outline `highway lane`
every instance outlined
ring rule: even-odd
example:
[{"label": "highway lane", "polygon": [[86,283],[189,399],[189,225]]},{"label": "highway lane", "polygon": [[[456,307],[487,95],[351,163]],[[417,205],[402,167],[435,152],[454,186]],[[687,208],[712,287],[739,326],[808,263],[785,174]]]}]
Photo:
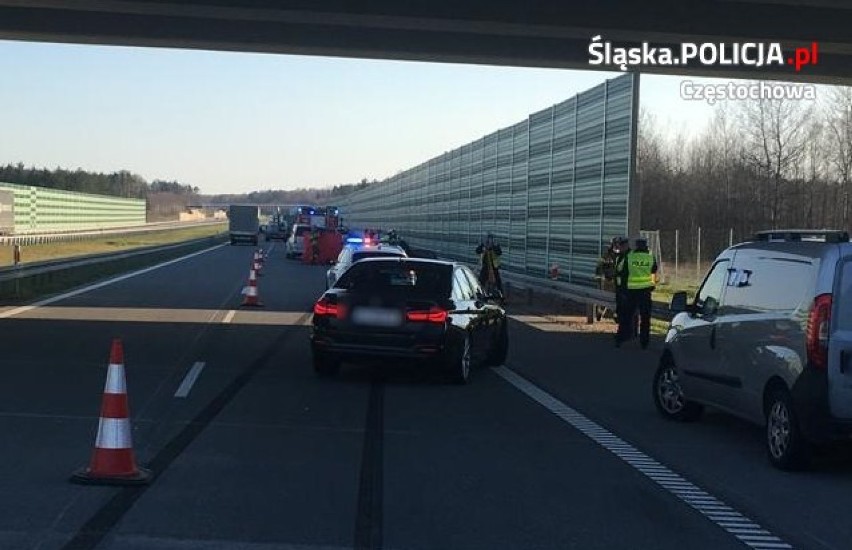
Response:
[{"label": "highway lane", "polygon": [[[4,454],[12,469],[1,475],[4,498],[0,499],[0,547],[10,547],[12,541],[27,548],[41,540],[63,539],[65,525],[78,525],[97,509],[105,490],[87,488],[83,492],[64,483],[71,470],[86,463],[92,448],[111,337],[120,336],[124,341],[137,453],[142,462],[150,460],[181,423],[192,417],[242,366],[250,363],[278,338],[283,327],[256,322],[260,312],[237,312],[229,324],[215,323],[240,305],[240,290],[247,276],[251,249],[244,247],[224,247],[187,260],[22,314],[0,320],[0,329],[4,333],[3,372],[4,383],[0,386],[0,423],[10,442],[21,440]],[[284,291],[288,284],[310,288],[315,278],[309,270],[289,273],[291,280],[276,280],[270,268],[268,303],[292,317],[308,311],[312,298]],[[208,368],[188,398],[177,403],[172,394],[193,362],[208,359]],[[126,307],[134,308],[131,321],[91,322],[82,317],[66,314],[81,306],[121,317]],[[186,312],[200,312],[199,322],[170,322]],[[241,325],[244,315],[255,323]]]},{"label": "highway lane", "polygon": [[[549,321],[540,318],[540,323],[512,323],[513,348],[508,363],[513,369],[586,414],[770,530],[798,548],[842,550],[850,547],[852,524],[846,521],[852,488],[852,449],[839,445],[818,452],[811,471],[795,473],[782,472],[772,468],[765,457],[763,429],[710,409],[699,422],[686,424],[666,421],[655,410],[651,396],[651,385],[662,342],[658,339],[652,343],[652,349],[642,352],[634,342],[619,349],[612,348],[611,334],[573,333],[568,336]],[[548,349],[546,355],[535,350]]]},{"label": "highway lane", "polygon": [[[346,368],[337,379],[318,379],[311,372],[305,313],[323,288],[322,269],[283,259],[283,249],[274,248],[259,284],[265,308],[255,311],[237,309],[251,248],[227,247],[1,321],[5,348],[0,389],[0,434],[8,443],[0,476],[0,547],[5,548],[507,548],[743,548],[730,535],[487,369],[478,371],[470,387],[449,386],[439,377],[409,368]],[[849,534],[839,522],[850,470],[836,465],[799,477],[770,470],[753,429],[711,414],[703,424],[687,426],[661,421],[652,408],[649,385],[655,357],[652,351],[613,350],[603,335],[548,332],[547,326],[512,323],[509,366],[797,546],[815,549],[815,532],[831,545]],[[85,463],[91,451],[110,337],[124,337],[137,456],[161,475],[143,491],[67,484],[68,473]],[[173,396],[195,362],[206,364],[185,399]],[[795,493],[808,498],[808,515],[796,517]]]}]

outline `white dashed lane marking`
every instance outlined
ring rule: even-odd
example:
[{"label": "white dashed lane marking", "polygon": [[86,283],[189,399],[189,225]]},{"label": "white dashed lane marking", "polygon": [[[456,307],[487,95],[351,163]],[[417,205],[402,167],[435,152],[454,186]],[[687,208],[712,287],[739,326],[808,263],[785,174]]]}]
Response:
[{"label": "white dashed lane marking", "polygon": [[502,366],[494,369],[496,373],[523,393],[575,428],[699,512],[747,546],[758,550],[781,549],[792,549],[793,547],[758,524],[636,448],[506,367]]},{"label": "white dashed lane marking", "polygon": [[175,394],[175,397],[183,398],[187,397],[192,388],[192,387],[200,375],[205,365],[205,362],[196,362],[191,368],[178,388]]}]

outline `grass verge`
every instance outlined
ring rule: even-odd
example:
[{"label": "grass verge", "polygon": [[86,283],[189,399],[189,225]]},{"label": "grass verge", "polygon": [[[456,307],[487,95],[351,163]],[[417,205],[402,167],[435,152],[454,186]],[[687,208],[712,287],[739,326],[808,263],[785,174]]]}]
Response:
[{"label": "grass verge", "polygon": [[698,286],[694,284],[661,284],[656,287],[652,295],[652,299],[656,302],[660,302],[666,304],[670,303],[672,295],[677,292],[686,291],[690,299],[695,296]]},{"label": "grass verge", "polygon": [[[21,251],[22,265],[30,263],[104,253],[115,252],[149,246],[165,245],[207,237],[211,237],[223,232],[226,228],[226,224],[219,224],[170,230],[157,231],[135,234],[108,236],[97,239],[23,246]],[[13,246],[2,246],[0,250],[0,267],[13,265]]]},{"label": "grass verge", "polygon": [[668,330],[669,326],[669,322],[654,318],[651,318],[650,332],[652,335],[665,336]]},{"label": "grass verge", "polygon": [[227,236],[222,234],[189,240],[181,243],[162,244],[167,249],[157,249],[123,258],[113,258],[102,262],[63,269],[59,269],[6,281],[0,281],[0,305],[15,305],[28,302],[46,295],[50,295],[126,272],[150,266],[219,244],[227,241]]}]

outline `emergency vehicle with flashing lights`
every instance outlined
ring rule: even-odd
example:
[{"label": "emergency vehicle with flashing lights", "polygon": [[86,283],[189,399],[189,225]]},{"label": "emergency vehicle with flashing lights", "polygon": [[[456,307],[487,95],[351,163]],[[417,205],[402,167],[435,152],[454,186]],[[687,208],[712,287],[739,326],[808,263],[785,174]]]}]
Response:
[{"label": "emergency vehicle with flashing lights", "polygon": [[291,209],[290,214],[293,224],[286,242],[286,258],[292,258],[301,257],[304,253],[304,246],[305,236],[314,230],[323,231],[336,231],[341,222],[339,208],[335,206],[320,206],[300,205]]},{"label": "emergency vehicle with flashing lights", "polygon": [[346,243],[332,267],[327,271],[326,284],[327,289],[333,287],[336,282],[354,263],[367,258],[393,257],[398,258],[403,258],[407,257],[406,252],[400,247],[372,241],[370,238],[366,237],[351,237],[347,238]]}]

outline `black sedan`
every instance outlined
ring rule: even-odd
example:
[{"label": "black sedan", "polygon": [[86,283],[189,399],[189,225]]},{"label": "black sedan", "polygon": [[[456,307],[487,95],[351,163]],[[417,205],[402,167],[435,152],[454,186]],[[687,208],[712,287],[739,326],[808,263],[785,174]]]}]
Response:
[{"label": "black sedan", "polygon": [[363,362],[381,359],[428,364],[444,369],[457,383],[468,383],[472,366],[477,364],[497,366],[505,361],[508,348],[508,325],[505,312],[492,297],[485,295],[475,276],[467,267],[452,262],[406,258],[374,258],[357,262],[341,276],[334,286],[323,294],[314,306],[311,340],[314,370],[320,375],[332,375],[338,372],[341,362]]}]

